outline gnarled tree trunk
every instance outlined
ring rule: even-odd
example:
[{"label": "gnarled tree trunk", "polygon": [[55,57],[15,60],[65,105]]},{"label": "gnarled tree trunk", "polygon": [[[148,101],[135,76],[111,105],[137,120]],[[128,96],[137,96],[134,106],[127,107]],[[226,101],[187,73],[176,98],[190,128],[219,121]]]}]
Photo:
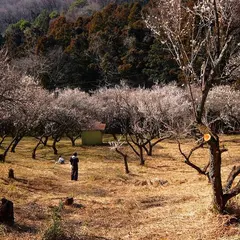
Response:
[{"label": "gnarled tree trunk", "polygon": [[15,153],[15,150],[18,144],[21,140],[23,137],[24,136],[17,136],[14,142],[13,143],[12,147],[11,148],[11,152]]},{"label": "gnarled tree trunk", "polygon": [[38,147],[42,144],[43,144],[42,139],[39,139],[38,143],[37,144],[33,150],[32,154],[32,158],[35,159],[36,159],[36,152]]},{"label": "gnarled tree trunk", "polygon": [[45,140],[43,141],[43,145],[46,146],[49,138],[48,136],[45,136]]},{"label": "gnarled tree trunk", "polygon": [[0,146],[1,146],[7,136],[6,134],[1,137]]},{"label": "gnarled tree trunk", "polygon": [[58,151],[56,147],[56,143],[58,142],[56,138],[54,138],[52,146],[53,150],[55,155],[57,155]]},{"label": "gnarled tree trunk", "polygon": [[209,145],[210,158],[209,173],[209,179],[212,186],[213,194],[213,205],[215,209],[219,212],[223,212],[226,203],[224,203],[223,198],[223,192],[221,176],[221,151],[219,145],[219,138],[216,136],[212,136],[208,143]]},{"label": "gnarled tree trunk", "polygon": [[12,145],[15,141],[17,137],[16,135],[12,140],[8,146],[5,150],[3,154],[0,155],[0,160],[3,162],[5,162],[7,154]]},{"label": "gnarled tree trunk", "polygon": [[125,154],[118,149],[117,148],[115,149],[117,153],[119,153],[122,157],[123,155],[124,160],[125,172],[127,175],[129,173],[128,162],[127,160],[128,156],[129,155]]}]

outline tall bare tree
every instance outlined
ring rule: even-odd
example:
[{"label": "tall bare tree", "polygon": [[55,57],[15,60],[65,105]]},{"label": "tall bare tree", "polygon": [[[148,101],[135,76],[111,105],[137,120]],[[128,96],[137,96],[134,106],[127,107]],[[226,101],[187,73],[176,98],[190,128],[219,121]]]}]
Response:
[{"label": "tall bare tree", "polygon": [[[162,0],[153,0],[150,4],[145,16],[147,26],[163,41],[171,52],[182,72],[185,83],[189,90],[197,129],[202,133],[208,145],[210,154],[209,177],[212,186],[213,194],[213,202],[214,206],[219,212],[223,211],[228,200],[240,193],[240,180],[232,189],[233,181],[240,172],[240,167],[235,167],[230,174],[225,189],[223,186],[221,176],[221,155],[223,151],[220,149],[219,138],[217,134],[203,120],[206,102],[209,92],[214,85],[218,85],[226,81],[228,71],[225,70],[233,56],[239,52],[239,46],[240,20],[239,16],[240,4],[239,0],[194,0],[190,1],[172,0],[168,1]],[[201,86],[201,94],[200,101],[196,102],[193,96],[191,85],[194,82]],[[188,164],[191,153],[198,147],[194,147],[188,156],[184,155]]]}]

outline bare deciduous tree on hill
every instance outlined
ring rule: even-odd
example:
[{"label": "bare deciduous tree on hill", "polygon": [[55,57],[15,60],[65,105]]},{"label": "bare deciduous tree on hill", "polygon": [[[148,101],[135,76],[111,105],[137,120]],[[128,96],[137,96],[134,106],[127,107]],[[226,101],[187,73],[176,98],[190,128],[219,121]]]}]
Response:
[{"label": "bare deciduous tree on hill", "polygon": [[98,90],[94,95],[96,103],[99,106],[97,110],[100,117],[107,125],[108,130],[116,131],[117,130],[124,135],[124,139],[140,160],[140,165],[145,165],[145,153],[150,156],[152,155],[153,148],[160,142],[169,137],[173,134],[173,130],[186,128],[186,126],[190,124],[190,103],[185,91],[174,85],[169,85],[164,87],[156,86],[152,89],[146,89],[142,88],[132,89],[127,86],[119,86],[115,88],[106,88]]},{"label": "bare deciduous tree on hill", "polygon": [[[8,62],[8,58],[6,57],[7,53],[3,48],[0,52],[0,110],[1,114],[0,119],[1,123],[1,127],[5,133],[6,127],[11,127],[12,129],[12,126],[6,126],[11,120],[11,116],[10,112],[14,107],[21,100],[21,96],[18,94],[21,90],[21,86],[22,87],[20,79],[22,78],[22,74],[20,72],[16,71],[10,66]],[[6,155],[9,150],[15,139],[13,139],[11,143],[4,149],[4,153],[2,154],[1,155],[1,161],[5,161]]]},{"label": "bare deciduous tree on hill", "polygon": [[212,88],[208,95],[205,107],[204,115],[203,117],[205,122],[215,131],[222,133],[240,133],[240,91],[236,90],[232,87],[227,85],[222,85],[220,86],[216,86]]},{"label": "bare deciduous tree on hill", "polygon": [[[198,104],[193,97],[191,101],[197,129],[202,133],[208,145],[210,154],[209,173],[209,178],[212,186],[214,207],[220,212],[224,210],[228,200],[240,193],[240,181],[232,188],[233,181],[240,172],[239,167],[234,167],[230,174],[225,189],[223,186],[221,176],[221,155],[223,151],[220,148],[219,137],[203,120],[207,98],[213,86],[226,82],[226,67],[232,58],[239,50],[240,17],[239,19],[240,2],[236,0],[200,0],[191,1],[171,0],[169,1],[158,0],[152,1],[146,14],[146,23],[149,28],[158,35],[167,46],[182,71],[185,83],[188,87],[190,95],[192,95],[191,83],[196,82],[201,88],[201,97]],[[187,163],[189,163],[191,153],[199,147],[195,147],[188,156],[184,155]]]},{"label": "bare deciduous tree on hill", "polygon": [[86,93],[78,89],[66,89],[62,90],[58,90],[57,95],[50,105],[50,109],[51,113],[47,117],[46,131],[52,134],[53,140],[53,146],[54,154],[58,154],[57,153],[56,143],[65,135],[71,140],[73,146],[75,144],[75,140],[81,135],[82,130],[87,128],[92,125],[95,120],[91,110],[92,109],[91,104],[92,106],[91,100],[89,94]]}]

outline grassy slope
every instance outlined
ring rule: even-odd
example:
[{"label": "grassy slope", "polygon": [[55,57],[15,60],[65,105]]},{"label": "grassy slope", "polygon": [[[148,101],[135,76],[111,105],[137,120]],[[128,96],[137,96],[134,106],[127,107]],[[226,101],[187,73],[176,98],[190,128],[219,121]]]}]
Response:
[{"label": "grassy slope", "polygon": [[[147,157],[146,166],[140,167],[137,159],[128,149],[130,157],[129,164],[131,175],[124,174],[124,168],[122,158],[114,152],[110,151],[108,146],[84,147],[79,145],[73,148],[67,140],[61,141],[58,145],[59,153],[65,157],[67,164],[62,165],[54,164],[57,157],[53,155],[51,148],[43,148],[38,151],[36,160],[31,160],[31,152],[36,140],[28,138],[23,140],[17,148],[16,153],[9,153],[6,163],[0,165],[0,197],[4,196],[14,202],[16,226],[12,228],[6,228],[0,224],[0,239],[40,239],[50,223],[50,209],[55,206],[63,199],[68,196],[74,197],[75,205],[64,207],[62,215],[63,227],[68,235],[81,236],[96,236],[111,240],[124,239],[138,240],[181,239],[187,240],[194,239],[236,239],[240,232],[240,227],[235,225],[224,226],[224,224],[231,216],[227,214],[220,216],[211,211],[211,189],[205,177],[198,175],[195,171],[184,164],[178,150],[176,143],[167,141],[161,144],[155,149],[153,157]],[[240,136],[221,137],[229,151],[223,154],[223,180],[227,179],[227,174],[233,165],[239,163],[240,147]],[[78,151],[80,160],[79,181],[70,181],[70,167],[68,163],[69,158],[74,151]],[[193,154],[193,159],[203,167],[208,158],[207,149],[202,149]],[[155,178],[166,181],[164,185],[154,186],[146,183]],[[14,169],[16,180],[11,180],[7,178],[9,167]],[[232,206],[240,205],[240,196],[231,201]],[[191,147],[190,141],[183,144],[185,152]]]}]

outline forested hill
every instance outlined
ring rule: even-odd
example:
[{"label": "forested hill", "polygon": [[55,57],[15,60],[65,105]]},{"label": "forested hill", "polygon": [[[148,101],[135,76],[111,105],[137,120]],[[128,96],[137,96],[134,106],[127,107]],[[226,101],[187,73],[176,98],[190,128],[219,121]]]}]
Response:
[{"label": "forested hill", "polygon": [[[7,47],[9,57],[14,65],[21,70],[40,79],[42,85],[49,89],[53,89],[57,87],[79,87],[84,90],[90,90],[95,89],[100,86],[108,86],[118,84],[123,80],[132,86],[150,86],[156,82],[169,82],[175,80],[182,80],[177,67],[174,61],[161,43],[155,39],[150,30],[146,28],[142,15],[142,11],[145,5],[145,2],[120,1],[115,4],[108,0],[104,0],[100,1],[96,0],[56,1],[38,0],[38,6],[45,3],[49,4],[45,9],[38,12],[33,9],[33,13],[26,11],[26,18],[23,18],[14,23],[7,26],[4,36],[0,41]],[[21,4],[32,4],[34,1],[21,0],[17,1],[11,1],[6,1],[3,9],[14,6],[13,2],[18,6]],[[103,7],[107,2],[111,2]]]},{"label": "forested hill", "polygon": [[30,21],[34,20],[43,10],[52,11],[56,11],[61,14],[64,13],[68,18],[73,19],[78,17],[81,15],[92,15],[96,11],[100,10],[110,3],[114,3],[121,4],[125,2],[129,3],[135,0],[0,0],[0,32],[4,32],[8,25],[13,24],[17,22],[22,19]]}]

